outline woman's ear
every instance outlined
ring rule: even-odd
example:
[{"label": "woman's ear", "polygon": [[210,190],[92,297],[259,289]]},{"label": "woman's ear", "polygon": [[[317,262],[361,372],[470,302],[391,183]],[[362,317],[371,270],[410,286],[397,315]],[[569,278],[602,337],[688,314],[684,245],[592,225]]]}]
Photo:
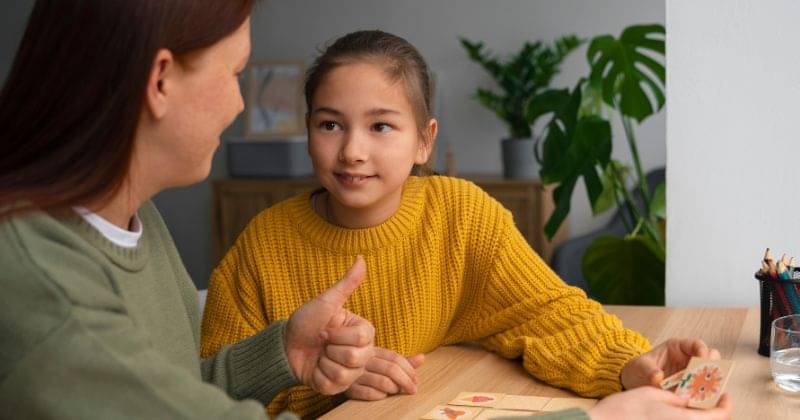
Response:
[{"label": "woman's ear", "polygon": [[176,63],[173,55],[168,49],[160,49],[157,53],[150,72],[147,85],[145,103],[150,115],[155,119],[161,119],[167,114],[169,94],[172,92],[176,67]]},{"label": "woman's ear", "polygon": [[430,119],[426,128],[425,129],[425,135],[419,143],[415,164],[419,165],[423,165],[429,161],[432,153],[438,132],[438,123],[436,119]]}]

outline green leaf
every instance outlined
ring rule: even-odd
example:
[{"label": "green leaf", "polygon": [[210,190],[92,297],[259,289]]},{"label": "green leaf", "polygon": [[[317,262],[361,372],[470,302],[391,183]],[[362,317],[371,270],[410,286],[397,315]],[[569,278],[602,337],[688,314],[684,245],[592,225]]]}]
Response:
[{"label": "green leaf", "polygon": [[572,193],[577,181],[577,177],[572,177],[561,182],[561,183],[553,192],[553,199],[555,203],[555,208],[553,212],[545,225],[545,233],[548,238],[552,239],[567,216],[570,210]]},{"label": "green leaf", "polygon": [[598,172],[598,166],[602,171],[610,162],[612,146],[610,124],[598,116],[576,117],[581,103],[582,81],[573,90],[569,102],[551,119],[543,147],[543,160],[540,176],[544,184],[560,183],[554,194],[555,208],[546,225],[545,232],[551,239],[569,212],[573,190],[578,180],[583,177],[591,205],[599,200],[604,188]]},{"label": "green leaf", "polygon": [[526,110],[526,118],[530,124],[534,124],[541,116],[551,113],[558,113],[570,102],[570,94],[568,89],[550,89],[538,94],[531,99]]},{"label": "green leaf", "polygon": [[610,126],[608,122],[597,117],[587,117],[579,120],[574,129],[573,139],[569,140],[560,129],[551,129],[545,149],[545,153],[551,155],[555,153],[554,149],[566,146],[566,150],[559,159],[552,159],[548,161],[557,166],[552,168],[543,166],[543,170],[548,170],[548,178],[543,178],[544,182],[552,181],[561,183],[554,192],[555,208],[545,227],[545,232],[548,238],[552,238],[569,212],[572,194],[578,179],[583,177],[589,199],[592,204],[598,201],[603,191],[603,186],[597,173],[597,167],[605,168],[610,161],[611,147],[611,135]]},{"label": "green leaf", "polygon": [[503,102],[503,98],[493,92],[486,89],[479,88],[476,92],[475,97],[483,106],[495,112],[496,115],[503,120],[505,120],[507,116],[504,106]]},{"label": "green leaf", "polygon": [[638,236],[622,238],[603,236],[595,240],[585,252],[582,262],[582,270],[592,294],[601,302],[605,304],[650,305],[664,305],[665,295],[665,262],[663,254],[659,253],[656,245],[648,237]]},{"label": "green leaf", "polygon": [[658,185],[655,191],[650,204],[650,211],[652,216],[658,219],[666,219],[666,184],[663,182]]},{"label": "green leaf", "polygon": [[614,183],[614,178],[616,175],[612,167],[613,161],[603,172],[601,176],[601,181],[603,189],[601,194],[592,206],[593,215],[598,215],[607,211],[615,206],[616,202]]},{"label": "green leaf", "polygon": [[574,133],[577,120],[577,112],[582,100],[582,85],[585,81],[581,80],[573,90],[567,103],[560,111],[555,114],[548,125],[546,130],[541,163],[540,178],[544,184],[548,184],[561,182],[569,176],[571,164],[571,159],[569,152],[572,141],[571,137]]},{"label": "green leaf", "polygon": [[[664,39],[665,29],[661,24],[652,25],[635,25],[624,29],[618,40],[610,35],[596,36],[591,42],[587,52],[587,57],[591,70],[590,80],[601,85],[605,102],[618,108],[622,114],[634,118],[639,122],[652,115],[664,106],[665,100],[663,89],[666,83],[666,72],[663,64],[653,59],[650,55],[664,56]],[[654,104],[645,92],[645,86],[654,97]],[[655,81],[649,74],[642,72],[644,67],[656,77]],[[648,56],[640,51],[650,51]]]}]

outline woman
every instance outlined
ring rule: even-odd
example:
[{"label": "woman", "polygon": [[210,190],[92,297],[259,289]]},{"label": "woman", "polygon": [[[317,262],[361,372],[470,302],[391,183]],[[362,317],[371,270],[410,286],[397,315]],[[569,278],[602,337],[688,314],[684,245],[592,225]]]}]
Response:
[{"label": "woman", "polygon": [[341,393],[359,377],[373,353],[374,327],[341,307],[363,278],[366,266],[360,258],[344,278],[284,321],[201,361],[198,354],[200,324],[196,293],[165,226],[149,199],[163,189],[196,183],[206,178],[221,133],[244,108],[237,80],[250,55],[250,22],[252,0],[169,0],[41,0],[36,3],[10,75],[0,97],[0,265],[0,412],[15,418],[200,418],[213,417],[264,418],[263,405],[282,389],[302,382],[327,394]]}]

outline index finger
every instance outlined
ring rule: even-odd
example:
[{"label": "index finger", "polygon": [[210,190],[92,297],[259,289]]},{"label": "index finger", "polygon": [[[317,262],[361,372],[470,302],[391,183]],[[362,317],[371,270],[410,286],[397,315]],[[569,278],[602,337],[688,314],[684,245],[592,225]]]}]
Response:
[{"label": "index finger", "polygon": [[372,345],[374,338],[374,327],[368,322],[361,323],[335,328],[330,328],[326,330],[327,342],[331,344],[350,346],[361,347]]},{"label": "index finger", "polygon": [[407,358],[393,351],[387,349],[381,348],[376,348],[375,357],[385,360],[389,362],[398,365],[416,384],[417,380],[417,375],[416,370],[407,359]]}]

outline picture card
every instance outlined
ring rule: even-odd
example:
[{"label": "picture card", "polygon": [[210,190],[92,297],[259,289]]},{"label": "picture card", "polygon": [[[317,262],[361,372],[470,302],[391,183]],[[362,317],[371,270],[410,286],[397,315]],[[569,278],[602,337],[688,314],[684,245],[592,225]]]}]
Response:
[{"label": "picture card", "polygon": [[686,370],[685,369],[671,375],[662,381],[660,385],[662,389],[667,390],[671,389],[675,387],[680,383],[682,379],[685,374]]},{"label": "picture card", "polygon": [[513,410],[541,411],[552,398],[548,397],[527,396],[515,395],[505,395],[495,407],[496,409]]},{"label": "picture card", "polygon": [[462,420],[475,419],[482,410],[479,408],[463,406],[457,406],[441,405],[436,407],[424,416],[421,418],[428,420]]},{"label": "picture card", "polygon": [[574,408],[578,408],[586,410],[590,409],[596,405],[597,401],[596,399],[578,398],[552,398],[543,409],[542,411],[549,411],[547,412],[564,410]]},{"label": "picture card", "polygon": [[479,415],[475,420],[486,420],[502,418],[517,417],[523,417],[530,416],[536,414],[532,411],[520,411],[510,410],[488,409],[483,409]]},{"label": "picture card", "polygon": [[448,403],[451,405],[481,407],[495,407],[498,403],[506,395],[497,393],[467,392],[462,392],[453,400]]},{"label": "picture card", "polygon": [[677,387],[675,392],[677,395],[689,398],[689,407],[704,409],[708,409],[716,407],[719,400],[724,391],[733,369],[734,363],[732,360],[715,360],[693,357],[690,362],[683,377]]}]

